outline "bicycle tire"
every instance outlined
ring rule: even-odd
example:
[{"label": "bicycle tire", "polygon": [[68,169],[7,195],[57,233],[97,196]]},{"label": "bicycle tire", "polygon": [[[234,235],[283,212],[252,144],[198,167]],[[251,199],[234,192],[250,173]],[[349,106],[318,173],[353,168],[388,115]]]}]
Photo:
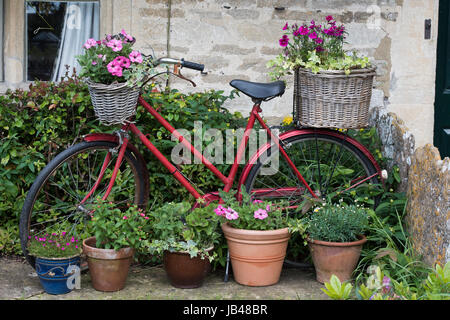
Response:
[{"label": "bicycle tire", "polygon": [[[347,195],[354,198],[351,192],[360,187],[370,185],[380,185],[378,165],[366,155],[367,150],[362,150],[355,145],[348,136],[337,132],[325,129],[317,129],[313,132],[300,132],[287,138],[279,138],[287,153],[307,182],[320,197],[324,198],[331,193],[352,185],[351,182],[358,179],[362,181],[368,177],[367,182],[339,194],[342,197]],[[294,207],[304,200],[304,197],[297,197],[300,195],[312,197],[301,182],[295,177],[282,156],[277,152],[272,153],[273,145],[260,155],[250,170],[243,184],[248,193],[252,193],[263,188],[268,190],[267,194],[261,193],[256,197],[268,199],[273,198],[287,199]],[[275,155],[279,155],[279,167],[275,177],[263,179],[262,169]],[[284,197],[275,194],[274,190],[280,190],[285,187],[289,187],[296,190],[292,194]],[[379,202],[380,196],[374,191],[374,196],[365,200],[376,208]],[[277,181],[281,181],[286,177],[292,180],[289,185],[276,186]],[[335,174],[344,178],[341,182],[336,182]],[[320,154],[328,150],[328,156]],[[298,155],[293,155],[296,149]],[[351,175],[352,169],[356,174]],[[285,172],[289,171],[289,177]],[[363,176],[357,177],[357,173]],[[335,159],[337,163],[332,163]],[[308,170],[304,169],[309,166]]]},{"label": "bicycle tire", "polygon": [[[87,217],[85,211],[80,213],[79,201],[88,190],[79,190],[85,186],[92,188],[95,177],[95,172],[80,172],[80,168],[86,168],[83,164],[88,163],[87,169],[91,168],[90,154],[110,153],[119,144],[106,141],[93,141],[91,142],[81,142],[70,147],[59,154],[44,167],[35,180],[26,197],[20,216],[19,228],[22,251],[27,261],[34,267],[35,258],[28,254],[27,245],[31,231],[33,235],[45,230],[65,225],[64,219],[69,223],[69,219],[74,222],[69,226],[76,231],[83,223]],[[120,186],[134,188],[130,203],[135,204],[145,209],[148,198],[145,181],[145,164],[140,161],[127,148],[115,184],[108,201],[124,199],[125,195],[118,196],[119,181],[129,176],[132,180],[124,180]],[[89,206],[93,199],[105,190],[103,183],[106,185],[109,180],[104,178],[96,191],[83,206]],[[55,214],[54,206],[63,210],[65,214],[56,215],[54,219],[46,221],[44,216]],[[97,163],[97,155],[92,162],[92,169],[98,171],[104,159],[100,156]],[[110,161],[104,176],[107,177],[115,163],[114,159]],[[68,179],[76,185],[76,190],[70,188],[64,189]],[[72,172],[71,165],[72,161],[77,167],[77,173]],[[67,200],[67,206],[61,206],[62,202]],[[116,191],[117,197],[112,193]],[[44,199],[49,201],[44,203]]]}]

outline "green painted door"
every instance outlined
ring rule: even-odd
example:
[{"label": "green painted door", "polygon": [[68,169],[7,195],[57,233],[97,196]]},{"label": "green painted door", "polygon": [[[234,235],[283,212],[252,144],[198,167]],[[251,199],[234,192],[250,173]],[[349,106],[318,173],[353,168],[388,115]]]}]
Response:
[{"label": "green painted door", "polygon": [[450,15],[450,5],[448,0],[439,0],[439,19],[438,32],[437,55],[436,84],[435,111],[434,136],[434,145],[440,150],[441,158],[450,157],[450,23],[449,19]]}]

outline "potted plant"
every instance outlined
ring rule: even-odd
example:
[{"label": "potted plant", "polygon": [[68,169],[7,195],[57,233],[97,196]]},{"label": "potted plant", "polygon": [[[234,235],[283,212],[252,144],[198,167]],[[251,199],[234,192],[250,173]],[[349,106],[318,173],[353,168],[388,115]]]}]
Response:
[{"label": "potted plant", "polygon": [[79,288],[80,278],[80,255],[82,249],[78,239],[71,235],[65,232],[57,233],[55,231],[32,236],[29,236],[28,250],[29,254],[36,257],[35,264],[35,268],[41,284],[45,291],[50,294],[63,294],[71,292],[75,287]]},{"label": "potted plant", "polygon": [[149,75],[154,74],[153,63],[153,57],[144,55],[140,52],[132,48],[136,40],[123,29],[119,34],[113,35],[107,35],[103,40],[88,39],[83,46],[85,52],[81,55],[77,56],[77,60],[81,67],[80,77],[86,80],[90,94],[95,113],[101,122],[107,125],[120,124],[128,118],[135,114],[137,101],[141,86]]},{"label": "potted plant", "polygon": [[271,202],[254,199],[242,188],[241,192],[242,200],[238,201],[232,192],[226,193],[221,190],[220,195],[224,202],[216,207],[214,211],[223,220],[222,229],[227,242],[235,281],[241,284],[251,286],[267,286],[276,284],[279,280],[289,240],[292,232],[296,230],[294,219],[289,217],[282,209],[283,205],[279,203],[276,205]]},{"label": "potted plant", "polygon": [[135,206],[130,206],[127,210],[123,212],[112,203],[97,199],[93,216],[88,223],[88,227],[90,231],[94,236],[88,238],[83,241],[83,251],[86,256],[93,286],[96,290],[108,292],[113,291],[118,291],[124,288],[128,274],[129,268],[134,256],[135,249],[139,248],[147,236],[145,231],[149,219],[142,211]]},{"label": "potted plant", "polygon": [[346,30],[344,25],[338,25],[333,16],[327,16],[323,23],[317,23],[313,20],[308,24],[299,25],[286,23],[283,28],[284,34],[278,44],[283,48],[283,52],[268,63],[268,67],[272,68],[270,75],[277,79],[294,72],[294,119],[297,124],[315,127],[358,128],[367,126],[372,87],[376,68],[372,66],[368,58],[359,55],[356,51],[348,52],[344,49]]},{"label": "potted plant", "polygon": [[200,287],[211,268],[210,264],[216,256],[213,250],[220,237],[218,219],[209,208],[197,207],[191,211],[191,205],[187,202],[182,202],[178,203],[168,203],[150,213],[151,221],[151,229],[153,240],[147,245],[151,253],[163,256],[164,269],[170,282],[174,287],[181,288],[193,288]]},{"label": "potted plant", "polygon": [[368,227],[368,211],[372,210],[356,204],[348,205],[340,201],[336,203],[325,202],[317,207],[304,218],[302,220],[305,226],[306,239],[309,247],[316,272],[316,280],[322,283],[329,282],[332,275],[336,275],[341,282],[351,279],[352,274],[358,262],[363,245],[367,240],[363,233]]}]

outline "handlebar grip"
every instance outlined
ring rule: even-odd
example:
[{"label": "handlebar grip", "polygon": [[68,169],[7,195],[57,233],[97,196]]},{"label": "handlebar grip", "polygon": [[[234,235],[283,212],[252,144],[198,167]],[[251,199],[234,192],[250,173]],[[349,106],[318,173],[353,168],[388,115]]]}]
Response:
[{"label": "handlebar grip", "polygon": [[186,61],[183,59],[181,59],[181,66],[184,67],[189,68],[194,70],[203,71],[205,66],[203,64],[193,63],[195,62]]}]

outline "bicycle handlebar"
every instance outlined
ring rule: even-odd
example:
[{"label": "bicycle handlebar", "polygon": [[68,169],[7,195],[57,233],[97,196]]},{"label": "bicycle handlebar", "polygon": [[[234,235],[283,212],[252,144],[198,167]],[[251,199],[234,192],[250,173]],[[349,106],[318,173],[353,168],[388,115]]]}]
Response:
[{"label": "bicycle handlebar", "polygon": [[186,61],[183,59],[180,60],[166,57],[167,58],[162,58],[158,59],[156,63],[157,65],[162,64],[179,64],[183,67],[184,67],[202,72],[203,71],[205,66],[203,64],[193,63],[195,62]]}]

